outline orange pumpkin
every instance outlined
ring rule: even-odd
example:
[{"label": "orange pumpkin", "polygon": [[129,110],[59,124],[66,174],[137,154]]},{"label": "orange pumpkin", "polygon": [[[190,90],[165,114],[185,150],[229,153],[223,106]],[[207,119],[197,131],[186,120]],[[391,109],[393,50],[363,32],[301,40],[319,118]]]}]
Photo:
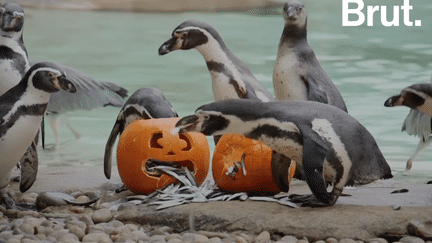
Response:
[{"label": "orange pumpkin", "polygon": [[140,193],[147,194],[177,181],[177,180],[168,175],[149,170],[149,166],[157,160],[168,165],[173,163],[177,166],[187,167],[194,175],[198,184],[201,184],[205,179],[208,173],[210,158],[210,152],[207,139],[203,134],[193,132],[182,134],[172,135],[170,132],[174,127],[179,118],[159,118],[161,119],[138,120],[131,123],[124,131],[119,139],[117,153],[117,164],[120,176],[127,188],[136,193]]},{"label": "orange pumpkin", "polygon": [[[212,171],[215,182],[220,189],[231,193],[240,192],[244,192],[261,195],[276,194],[281,192],[274,180],[272,164],[272,149],[268,146],[258,141],[234,134],[225,134],[220,139],[215,149],[212,162]],[[288,184],[290,183],[295,171],[295,164],[293,160],[288,169]],[[244,155],[244,164],[241,162]]]}]

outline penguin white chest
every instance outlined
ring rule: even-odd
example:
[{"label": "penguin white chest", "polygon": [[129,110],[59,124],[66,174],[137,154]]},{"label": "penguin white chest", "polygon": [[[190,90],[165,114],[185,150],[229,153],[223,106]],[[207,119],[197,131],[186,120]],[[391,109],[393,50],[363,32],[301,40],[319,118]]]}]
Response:
[{"label": "penguin white chest", "polygon": [[22,77],[18,70],[12,67],[12,63],[13,64],[11,60],[2,60],[0,64],[0,95],[4,94],[5,92],[17,84],[18,84]]},{"label": "penguin white chest", "polygon": [[300,78],[301,73],[300,72],[299,62],[296,54],[288,49],[284,48],[286,50],[279,50],[279,53],[275,63],[275,67],[273,75],[273,82],[276,98],[279,100],[306,100],[308,99],[306,83]]},{"label": "penguin white chest", "polygon": [[234,87],[230,82],[230,78],[223,73],[220,72],[210,71],[211,76],[212,80],[212,89],[215,100],[217,101],[229,99],[235,99],[239,98],[239,97]]},{"label": "penguin white chest", "polygon": [[9,129],[0,139],[0,177],[12,170],[17,163],[30,145],[34,139],[40,127],[42,116],[21,116]]}]

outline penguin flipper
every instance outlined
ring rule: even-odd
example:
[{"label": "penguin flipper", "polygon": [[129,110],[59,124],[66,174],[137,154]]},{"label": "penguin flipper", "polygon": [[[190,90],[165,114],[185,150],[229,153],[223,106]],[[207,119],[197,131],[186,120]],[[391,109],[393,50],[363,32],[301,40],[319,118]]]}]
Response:
[{"label": "penguin flipper", "polygon": [[21,175],[20,184],[20,191],[22,192],[26,192],[33,184],[35,182],[38,169],[38,160],[37,149],[35,141],[33,141],[29,147],[26,152],[20,160]]},{"label": "penguin flipper", "polygon": [[330,206],[334,204],[335,200],[330,193],[327,192],[325,183],[323,175],[323,167],[326,156],[329,149],[322,137],[321,137],[315,132],[312,129],[309,125],[298,125],[302,136],[303,142],[303,160],[302,162],[306,181],[316,200],[311,199],[307,200],[302,206],[310,206],[314,207],[319,206]]},{"label": "penguin flipper", "polygon": [[329,102],[327,95],[319,86],[318,83],[312,75],[307,75],[301,77],[307,87],[308,100],[313,101],[319,102],[321,103],[328,104]]},{"label": "penguin flipper", "polygon": [[111,179],[111,173],[112,161],[111,163],[112,157],[112,147],[113,147],[118,135],[121,133],[120,129],[121,125],[120,124],[122,121],[117,120],[111,132],[105,147],[104,162],[104,173],[107,179]]}]

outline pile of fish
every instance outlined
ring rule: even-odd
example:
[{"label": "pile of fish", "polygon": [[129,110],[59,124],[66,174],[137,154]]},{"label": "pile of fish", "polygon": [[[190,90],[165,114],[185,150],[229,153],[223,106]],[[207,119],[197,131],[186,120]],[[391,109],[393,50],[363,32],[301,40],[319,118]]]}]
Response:
[{"label": "pile of fish", "polygon": [[150,168],[152,170],[169,175],[178,180],[179,183],[175,184],[173,183],[146,196],[140,195],[128,197],[128,200],[135,201],[139,200],[143,203],[146,203],[150,205],[159,205],[155,208],[159,210],[183,204],[196,202],[200,203],[214,201],[228,201],[237,199],[243,201],[248,199],[258,201],[263,201],[276,202],[294,208],[298,208],[298,206],[289,200],[287,193],[278,194],[273,197],[255,196],[250,197],[244,192],[232,194],[227,193],[219,190],[207,180],[199,187],[195,178],[191,172],[187,167],[176,168],[171,166],[158,165]]}]

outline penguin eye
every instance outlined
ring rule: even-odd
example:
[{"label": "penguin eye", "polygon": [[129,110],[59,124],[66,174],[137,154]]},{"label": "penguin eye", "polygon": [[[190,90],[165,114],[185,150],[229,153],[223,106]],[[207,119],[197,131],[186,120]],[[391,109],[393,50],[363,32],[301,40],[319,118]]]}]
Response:
[{"label": "penguin eye", "polygon": [[50,72],[48,74],[49,79],[50,78],[56,77],[55,76],[55,74]]}]

